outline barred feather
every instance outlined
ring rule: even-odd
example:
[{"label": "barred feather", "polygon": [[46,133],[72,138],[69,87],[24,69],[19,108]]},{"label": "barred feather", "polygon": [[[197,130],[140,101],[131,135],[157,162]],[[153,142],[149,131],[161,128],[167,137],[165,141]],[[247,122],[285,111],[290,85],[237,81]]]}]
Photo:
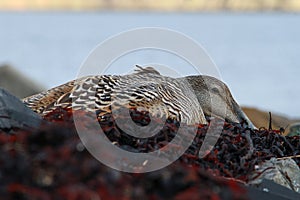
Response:
[{"label": "barred feather", "polygon": [[111,75],[93,76],[84,77],[77,80],[74,80],[62,85],[36,95],[23,99],[23,102],[34,111],[42,115],[42,116],[50,112],[57,107],[77,109],[86,109],[89,111],[96,111],[101,116],[112,112],[112,109],[117,109],[120,107],[137,108],[141,107],[149,111],[152,115],[175,119],[188,123],[199,123],[206,124],[206,120],[204,114],[196,96],[191,89],[188,82],[181,79],[177,79],[160,75],[161,74],[151,67],[144,68],[138,67],[135,73],[122,76]]}]

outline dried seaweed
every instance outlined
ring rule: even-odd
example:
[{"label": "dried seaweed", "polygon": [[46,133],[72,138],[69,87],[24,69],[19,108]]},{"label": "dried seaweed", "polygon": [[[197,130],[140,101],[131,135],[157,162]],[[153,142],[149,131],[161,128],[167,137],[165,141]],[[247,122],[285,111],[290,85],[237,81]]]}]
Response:
[{"label": "dried seaweed", "polygon": [[[263,129],[257,130],[246,129],[244,124],[230,124],[225,122],[221,135],[210,153],[203,158],[199,158],[198,153],[205,137],[209,125],[197,125],[197,133],[191,146],[179,159],[167,168],[154,172],[143,174],[130,174],[116,171],[105,166],[92,157],[84,147],[76,133],[71,110],[57,109],[44,118],[52,124],[46,123],[36,130],[24,130],[20,129],[14,134],[0,133],[0,195],[12,199],[101,199],[160,199],[211,199],[245,199],[245,187],[239,182],[248,182],[255,166],[273,157],[279,158],[292,157],[300,166],[300,140],[299,136],[287,137],[281,136],[280,131]],[[174,138],[180,124],[173,120],[169,120],[165,123],[165,127],[155,136],[141,140],[127,134],[116,126],[112,116],[108,116],[99,122],[104,132],[110,140],[121,148],[129,148],[133,151],[144,152],[152,151],[165,145]],[[137,123],[144,125],[148,123],[147,115],[133,110],[130,117]],[[78,111],[78,116],[86,113]]]}]

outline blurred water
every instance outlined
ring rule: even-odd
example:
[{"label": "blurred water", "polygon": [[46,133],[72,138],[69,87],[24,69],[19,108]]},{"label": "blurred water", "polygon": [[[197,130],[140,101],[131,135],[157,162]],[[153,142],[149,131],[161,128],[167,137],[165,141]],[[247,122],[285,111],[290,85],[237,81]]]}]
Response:
[{"label": "blurred water", "polygon": [[[152,26],[170,28],[181,32],[191,37],[201,44],[208,52],[219,68],[224,81],[228,84],[233,94],[239,103],[243,105],[254,106],[266,110],[281,113],[294,117],[300,117],[300,59],[300,15],[283,13],[254,13],[250,14],[234,13],[194,13],[190,14],[184,13],[128,13],[106,12],[93,13],[77,12],[34,13],[30,12],[0,12],[0,63],[7,63],[11,64],[44,86],[49,88],[75,78],[81,64],[95,46],[107,38],[122,31],[139,27]],[[153,62],[174,66],[177,70],[185,72],[187,67],[184,62],[165,54],[143,52],[132,55],[123,60],[123,66]]]}]

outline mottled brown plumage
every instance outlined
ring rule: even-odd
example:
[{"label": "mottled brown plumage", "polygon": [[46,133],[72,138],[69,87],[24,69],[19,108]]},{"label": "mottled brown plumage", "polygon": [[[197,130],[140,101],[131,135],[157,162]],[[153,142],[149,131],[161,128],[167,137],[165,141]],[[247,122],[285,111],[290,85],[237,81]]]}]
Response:
[{"label": "mottled brown plumage", "polygon": [[24,99],[23,101],[26,105],[39,114],[44,115],[48,113],[57,107],[77,109],[85,109],[89,111],[97,111],[100,118],[107,113],[111,113],[112,109],[117,109],[121,107],[135,108],[147,110],[152,114],[160,117],[164,116],[182,121],[191,124],[199,123],[203,124],[207,123],[205,116],[209,116],[225,118],[233,122],[238,122],[245,120],[252,126],[252,124],[240,108],[233,98],[227,86],[222,82],[215,78],[207,76],[189,76],[181,78],[174,78],[163,76],[153,68],[149,67],[145,68],[138,67],[135,73],[121,76],[115,75],[88,76],[75,80],[41,93]]}]

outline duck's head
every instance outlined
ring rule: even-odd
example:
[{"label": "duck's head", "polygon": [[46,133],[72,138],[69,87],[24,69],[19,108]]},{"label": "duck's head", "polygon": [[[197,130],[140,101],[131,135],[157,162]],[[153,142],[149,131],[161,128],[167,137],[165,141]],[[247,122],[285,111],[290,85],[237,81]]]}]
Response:
[{"label": "duck's head", "polygon": [[254,129],[255,127],[234,99],[229,89],[226,84],[219,80],[213,77],[209,76],[189,76],[184,78],[188,81],[195,93],[202,109],[206,117],[207,116],[216,117],[220,118],[225,119],[230,122],[238,122],[236,123],[246,122],[248,125],[248,127]]}]

